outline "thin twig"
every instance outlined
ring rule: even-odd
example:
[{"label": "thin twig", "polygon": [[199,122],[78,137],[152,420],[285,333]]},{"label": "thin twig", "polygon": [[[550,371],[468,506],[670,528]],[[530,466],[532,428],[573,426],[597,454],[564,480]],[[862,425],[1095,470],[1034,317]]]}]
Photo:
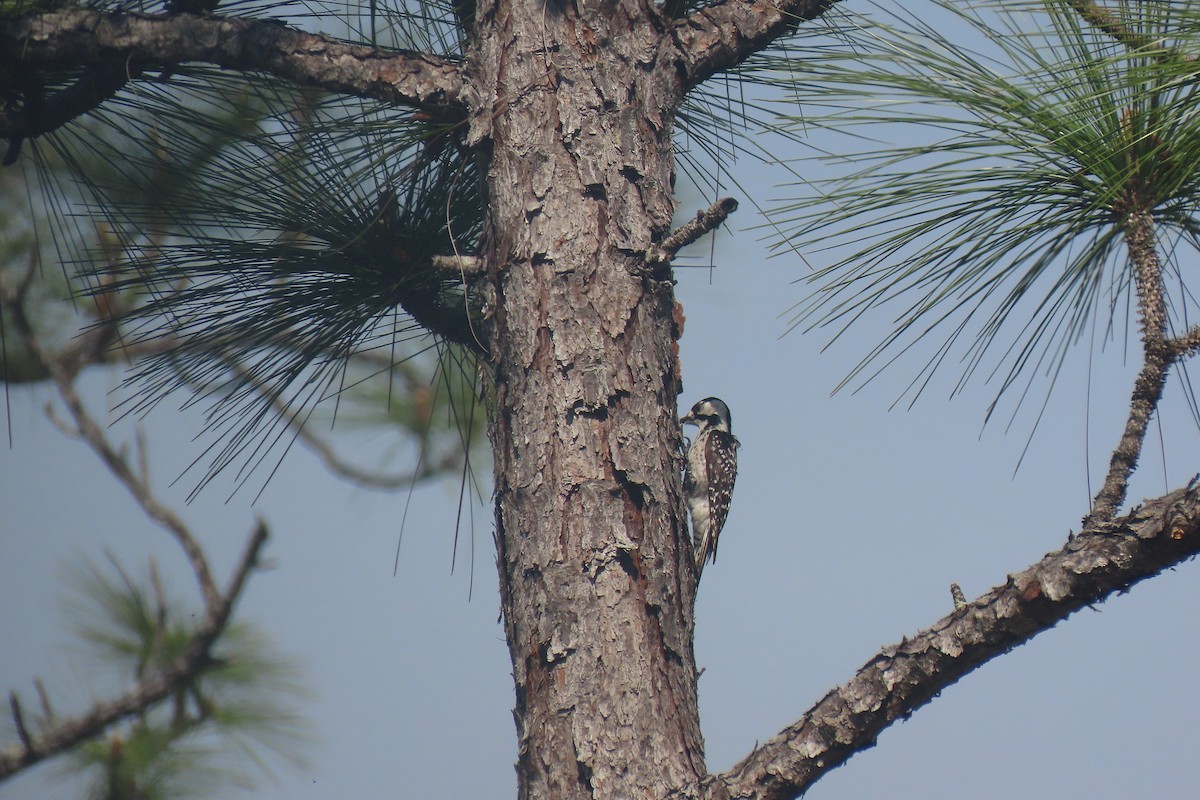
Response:
[{"label": "thin twig", "polygon": [[33,680],[38,696],[43,717],[48,722],[55,722],[56,716],[44,683],[40,677],[35,677]]},{"label": "thin twig", "polygon": [[183,662],[194,660],[198,663],[204,663],[212,644],[224,630],[251,571],[259,564],[261,549],[269,537],[269,531],[264,521],[259,519],[247,543],[227,589],[218,605],[210,609],[204,623],[183,655]]},{"label": "thin twig", "polygon": [[26,727],[22,710],[18,696],[15,691],[10,691],[9,699],[11,712],[18,737],[26,752],[31,751],[33,747],[32,739]]},{"label": "thin twig", "polygon": [[712,204],[707,210],[697,211],[695,218],[672,232],[661,242],[648,248],[645,255],[645,261],[647,265],[665,264],[670,262],[683,247],[696,241],[704,235],[723,224],[729,215],[737,209],[739,203],[733,198],[724,198]]}]

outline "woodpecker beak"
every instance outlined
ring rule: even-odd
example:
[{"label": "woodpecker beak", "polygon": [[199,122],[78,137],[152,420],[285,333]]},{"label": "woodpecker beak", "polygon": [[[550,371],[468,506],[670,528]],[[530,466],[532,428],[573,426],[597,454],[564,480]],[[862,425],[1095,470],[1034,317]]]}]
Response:
[{"label": "woodpecker beak", "polygon": [[690,410],[686,415],[680,418],[680,425],[691,424],[698,424],[698,421]]}]

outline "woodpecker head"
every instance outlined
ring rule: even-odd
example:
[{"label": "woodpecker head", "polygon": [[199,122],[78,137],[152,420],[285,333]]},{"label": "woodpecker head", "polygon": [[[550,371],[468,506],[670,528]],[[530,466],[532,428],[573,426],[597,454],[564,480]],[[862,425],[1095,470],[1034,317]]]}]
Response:
[{"label": "woodpecker head", "polygon": [[720,399],[713,397],[708,397],[697,402],[685,416],[681,418],[681,424],[696,424],[702,432],[709,429],[716,429],[731,434],[731,414],[727,405]]}]

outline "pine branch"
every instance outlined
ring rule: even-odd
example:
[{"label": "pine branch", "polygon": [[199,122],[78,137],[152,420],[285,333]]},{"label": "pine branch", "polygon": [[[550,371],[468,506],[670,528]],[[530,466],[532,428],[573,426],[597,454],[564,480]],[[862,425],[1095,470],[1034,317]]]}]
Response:
[{"label": "pine branch", "polygon": [[1101,4],[1087,0],[1069,0],[1069,4],[1086,22],[1105,33],[1132,51],[1142,51],[1160,58],[1171,58],[1186,62],[1195,62],[1198,56],[1181,52],[1176,48],[1166,47],[1162,39],[1145,33],[1126,23],[1120,13]]},{"label": "pine branch", "polygon": [[803,794],[821,776],[873,744],[884,729],[897,720],[904,719],[968,673],[1061,622],[1076,611],[1128,590],[1133,584],[1156,575],[1200,553],[1200,488],[1195,483],[1148,502],[1120,519],[1076,535],[1062,548],[921,632],[883,650],[862,667],[850,681],[830,692],[799,719],[727,772],[711,779],[702,795],[709,798],[746,798],[756,800],[790,800]]},{"label": "pine branch", "polygon": [[22,141],[50,132],[93,109],[117,93],[133,75],[127,74],[124,62],[115,62],[90,68],[74,83],[46,97],[41,96],[40,87],[26,94],[24,109],[0,112],[0,137],[9,140],[9,148],[0,164],[6,166],[16,162]]},{"label": "pine branch", "polygon": [[1150,421],[1162,397],[1172,360],[1160,348],[1159,352],[1147,353],[1146,360],[1135,382],[1124,432],[1110,459],[1110,467],[1105,480],[1094,501],[1092,509],[1084,520],[1084,526],[1099,525],[1112,518],[1125,500],[1129,480],[1137,466],[1145,436]]},{"label": "pine branch", "polygon": [[0,780],[67,750],[96,735],[118,721],[140,713],[175,692],[178,686],[191,682],[211,663],[210,650],[226,627],[236,603],[269,535],[263,522],[258,522],[228,585],[223,592],[214,579],[198,541],[182,520],[156,498],[143,470],[135,470],[124,452],[107,439],[103,429],[86,409],[73,384],[80,371],[92,361],[82,354],[99,352],[97,343],[111,339],[106,327],[116,328],[111,318],[102,319],[90,335],[95,337],[84,350],[54,354],[37,338],[25,310],[25,302],[37,262],[12,286],[0,283],[0,312],[12,319],[17,333],[46,374],[52,378],[74,421],[76,432],[99,455],[110,471],[125,486],[146,514],[170,532],[184,551],[200,585],[205,607],[204,619],[192,635],[181,656],[165,670],[142,678],[130,691],[111,701],[98,703],[81,716],[57,719],[51,712],[43,689],[38,685],[48,726],[35,736],[27,729],[16,694],[9,699],[20,742],[0,749]]},{"label": "pine branch", "polygon": [[[200,585],[206,608],[210,610],[221,604],[221,594],[213,578],[202,548],[181,518],[157,499],[145,477],[134,470],[121,450],[109,441],[102,428],[88,412],[75,389],[74,382],[85,362],[71,362],[48,351],[35,335],[24,308],[25,282],[13,293],[0,286],[0,308],[11,315],[16,329],[30,351],[54,381],[73,419],[78,434],[104,462],[109,471],[124,485],[145,513],[173,536],[185,552]],[[106,319],[102,324],[115,326],[115,322]]]},{"label": "pine branch", "polygon": [[0,781],[22,770],[48,758],[60,754],[97,735],[116,722],[141,713],[154,704],[170,696],[178,687],[192,682],[201,671],[211,663],[210,648],[224,630],[237,600],[268,536],[267,528],[260,522],[254,530],[228,588],[217,604],[209,609],[203,622],[193,635],[183,655],[167,669],[141,680],[127,693],[111,701],[98,703],[83,715],[54,721],[47,729],[19,744],[6,746],[0,752]]},{"label": "pine branch", "polygon": [[669,66],[680,69],[683,94],[715,74],[734,67],[751,55],[768,47],[771,43],[793,31],[799,23],[820,17],[840,0],[781,0],[775,3],[758,0],[719,0],[674,23],[671,32],[677,46],[677,60]]},{"label": "pine branch", "polygon": [[463,116],[460,100],[462,81],[457,63],[431,54],[388,51],[338,41],[328,36],[302,32],[274,20],[182,15],[171,16],[104,12],[85,9],[70,9],[0,21],[0,65],[13,68],[56,69],[124,63],[130,74],[154,68],[170,68],[188,62],[202,62],[229,69],[265,72],[301,85],[415,107],[445,119]]}]

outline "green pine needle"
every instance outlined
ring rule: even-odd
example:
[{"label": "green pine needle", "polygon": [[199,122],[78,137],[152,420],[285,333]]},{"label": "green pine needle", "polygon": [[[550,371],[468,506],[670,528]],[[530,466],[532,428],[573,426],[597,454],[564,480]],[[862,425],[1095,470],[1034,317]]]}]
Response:
[{"label": "green pine needle", "polygon": [[[808,280],[816,289],[792,310],[791,327],[832,329],[834,340],[867,314],[886,313],[893,330],[853,368],[842,385],[860,386],[915,350],[929,354],[905,392],[914,401],[947,362],[960,364],[956,392],[976,373],[997,382],[997,400],[1039,373],[1054,381],[1072,344],[1086,337],[1093,315],[1122,313],[1132,283],[1119,232],[1123,216],[1138,207],[1152,211],[1166,246],[1194,246],[1200,188],[1200,106],[1197,101],[1200,8],[1166,1],[1103,5],[1121,27],[1098,27],[1070,2],[967,3],[932,0],[929,6],[909,11],[871,7],[838,22],[834,44],[802,63],[775,61],[764,79],[787,80],[793,112],[785,118],[793,133],[805,132],[827,150],[822,155],[790,164],[805,179],[795,200],[774,209],[773,224],[785,233],[779,244],[827,261]],[[1196,309],[1185,291],[1169,297],[1177,330]]]}]

